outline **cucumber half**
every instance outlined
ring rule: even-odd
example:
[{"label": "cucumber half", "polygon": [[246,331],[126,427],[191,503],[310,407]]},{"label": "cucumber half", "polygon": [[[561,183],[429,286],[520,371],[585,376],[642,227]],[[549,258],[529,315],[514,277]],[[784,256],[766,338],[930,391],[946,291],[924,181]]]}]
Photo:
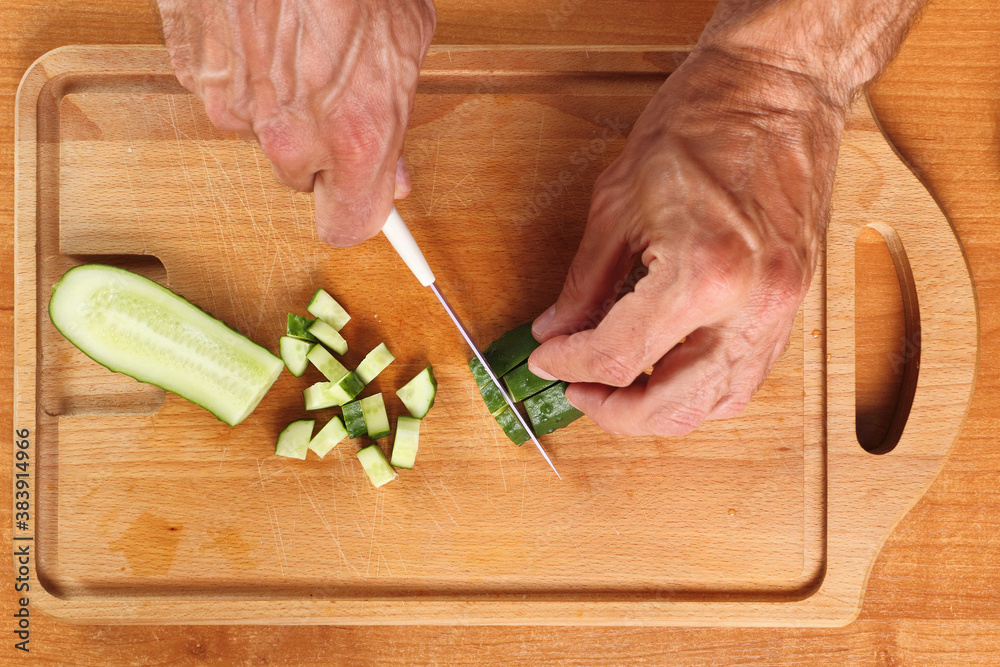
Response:
[{"label": "cucumber half", "polygon": [[421,420],[413,417],[401,416],[397,420],[397,426],[390,463],[394,467],[399,468],[412,469],[417,453]]},{"label": "cucumber half", "polygon": [[48,310],[52,324],[74,345],[101,365],[139,380],[159,386],[205,408],[225,423],[234,426],[243,421],[261,401],[284,367],[283,361],[176,294],[153,281],[124,269],[100,264],[85,264],[68,270],[53,288]]},{"label": "cucumber half", "polygon": [[342,306],[331,296],[324,289],[318,289],[308,305],[307,310],[314,316],[325,322],[338,331],[350,320],[350,316]]},{"label": "cucumber half", "polygon": [[291,422],[279,435],[275,451],[275,455],[299,459],[305,459],[310,443],[315,420],[307,419]]},{"label": "cucumber half", "polygon": [[395,392],[414,418],[423,419],[433,405],[436,396],[437,384],[433,374],[433,367],[429,365],[400,389]]}]

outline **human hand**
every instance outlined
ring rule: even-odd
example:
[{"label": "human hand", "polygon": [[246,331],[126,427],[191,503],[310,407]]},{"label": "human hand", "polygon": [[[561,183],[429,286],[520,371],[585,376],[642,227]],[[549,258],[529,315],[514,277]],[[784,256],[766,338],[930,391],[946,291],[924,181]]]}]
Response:
[{"label": "human hand", "polygon": [[280,181],[295,190],[314,192],[317,230],[322,239],[336,246],[354,245],[378,233],[393,204],[391,199],[406,197],[411,185],[401,156],[404,135],[415,94],[418,73],[436,27],[433,0],[195,0],[158,0],[170,57],[180,83],[202,99],[212,124],[257,139]]},{"label": "human hand", "polygon": [[[696,50],[664,84],[637,121],[622,153],[596,181],[586,230],[557,303],[534,322],[534,334],[543,343],[528,359],[534,373],[572,382],[566,398],[606,430],[621,434],[685,435],[706,420],[733,417],[742,411],[787,344],[794,318],[814,272],[825,226],[844,115],[843,105],[831,101],[810,77],[710,48]],[[614,299],[637,255],[649,272],[616,304]]]}]

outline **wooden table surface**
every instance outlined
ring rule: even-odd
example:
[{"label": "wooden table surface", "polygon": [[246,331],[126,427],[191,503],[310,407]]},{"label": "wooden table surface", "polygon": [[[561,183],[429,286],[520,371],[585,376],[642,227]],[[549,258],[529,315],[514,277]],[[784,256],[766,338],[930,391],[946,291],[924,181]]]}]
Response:
[{"label": "wooden table surface", "polygon": [[[196,627],[72,626],[31,615],[30,657],[41,662],[84,664],[297,664],[301,662],[407,664],[424,663],[623,664],[672,662],[698,664],[764,663],[993,664],[1000,649],[1000,494],[1000,455],[993,443],[1000,431],[997,356],[1000,352],[1000,261],[1000,223],[992,213],[1000,205],[1000,5],[993,0],[933,0],[892,67],[872,91],[875,108],[888,134],[942,204],[965,246],[979,298],[981,339],[980,366],[971,411],[950,460],[932,488],[889,537],[873,570],[859,620],[841,629],[374,627]],[[13,433],[11,412],[13,275],[12,270],[13,103],[19,79],[34,58],[64,44],[160,42],[155,14],[147,0],[13,0],[0,5],[0,359],[0,424]],[[437,43],[693,44],[712,11],[712,0],[511,0],[443,0],[438,3]],[[869,284],[858,319],[879,323],[880,339],[858,359],[869,371],[857,382],[868,406],[890,403],[895,386],[890,362],[900,314],[887,253],[875,243],[861,243]],[[15,581],[10,573],[0,579],[0,664],[25,655],[14,649]],[[0,557],[2,571],[12,573],[10,507],[1,507],[0,533],[8,555]],[[11,455],[9,443],[0,457],[0,485],[11,484]]]}]

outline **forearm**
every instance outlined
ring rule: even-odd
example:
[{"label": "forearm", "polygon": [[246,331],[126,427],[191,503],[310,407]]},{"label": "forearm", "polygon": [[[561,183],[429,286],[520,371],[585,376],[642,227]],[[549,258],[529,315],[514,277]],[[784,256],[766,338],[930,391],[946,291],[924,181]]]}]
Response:
[{"label": "forearm", "polygon": [[891,60],[916,16],[927,0],[721,0],[698,45],[699,48],[720,50],[730,55],[807,76],[833,105],[844,106],[857,90],[873,79]]}]

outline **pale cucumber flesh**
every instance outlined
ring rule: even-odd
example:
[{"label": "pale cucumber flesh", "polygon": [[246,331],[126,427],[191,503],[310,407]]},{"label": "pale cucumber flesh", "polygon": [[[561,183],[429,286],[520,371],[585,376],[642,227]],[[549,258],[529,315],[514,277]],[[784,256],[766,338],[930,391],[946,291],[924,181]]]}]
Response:
[{"label": "pale cucumber flesh", "polygon": [[318,289],[308,305],[307,310],[316,317],[326,322],[331,326],[338,331],[350,320],[350,316],[342,306],[331,296],[324,289]]},{"label": "pale cucumber flesh", "polygon": [[382,394],[377,394],[361,399],[360,403],[364,417],[367,431],[370,438],[377,439],[388,436],[390,432],[389,422]]},{"label": "pale cucumber flesh", "polygon": [[395,393],[398,396],[413,417],[421,419],[427,414],[434,403],[437,389],[437,383],[434,377],[432,366],[428,366]]},{"label": "pale cucumber flesh", "polygon": [[205,408],[225,423],[236,426],[251,413],[278,377],[284,365],[280,359],[181,297],[151,280],[120,268],[97,264],[86,264],[69,269],[54,287],[49,304],[50,319],[58,330],[73,344],[97,362],[112,370],[161,387]]},{"label": "pale cucumber flesh", "polygon": [[397,474],[386,459],[383,453],[377,444],[374,444],[359,451],[356,455],[372,484],[377,488],[395,479]]},{"label": "pale cucumber flesh", "polygon": [[368,384],[391,363],[394,361],[394,357],[384,343],[380,343],[379,345],[366,355],[355,371],[364,384]]},{"label": "pale cucumber flesh", "polygon": [[279,435],[275,451],[275,455],[299,459],[305,459],[312,436],[315,419],[293,421]]},{"label": "pale cucumber flesh", "polygon": [[390,463],[394,467],[412,469],[418,449],[419,439],[420,419],[412,417],[400,416],[397,420],[397,426]]},{"label": "pale cucumber flesh", "polygon": [[339,416],[333,416],[329,422],[316,434],[308,444],[308,448],[313,451],[321,458],[322,458],[334,447],[347,437],[347,432]]},{"label": "pale cucumber flesh", "polygon": [[282,336],[279,341],[279,347],[280,355],[285,365],[293,376],[297,377],[301,377],[308,365],[307,355],[309,351],[314,345],[314,343],[304,340],[288,336]]}]

